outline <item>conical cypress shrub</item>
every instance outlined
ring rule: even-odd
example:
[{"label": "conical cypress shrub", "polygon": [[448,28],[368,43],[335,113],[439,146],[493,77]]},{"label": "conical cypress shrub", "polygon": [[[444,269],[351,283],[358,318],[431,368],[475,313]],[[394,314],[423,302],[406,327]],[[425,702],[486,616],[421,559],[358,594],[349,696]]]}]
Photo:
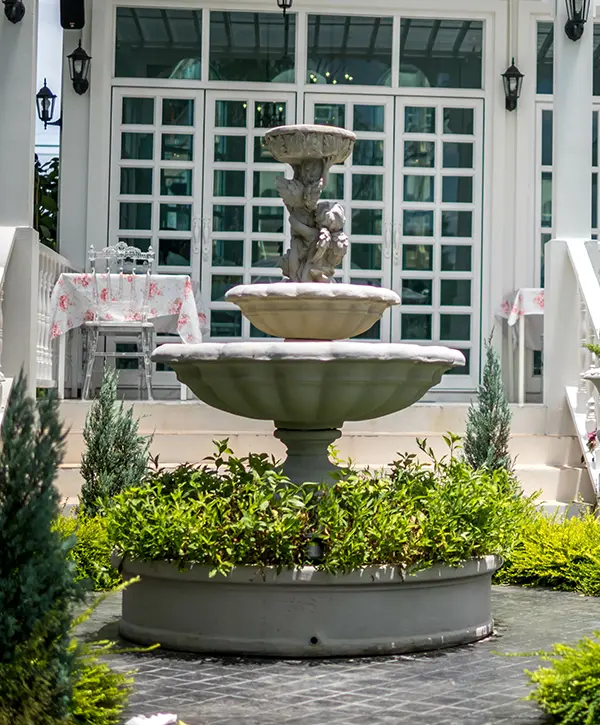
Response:
[{"label": "conical cypress shrub", "polygon": [[478,390],[478,398],[476,403],[471,405],[468,412],[464,451],[467,462],[474,468],[486,468],[493,470],[504,468],[511,471],[513,466],[508,447],[510,435],[511,414],[502,379],[500,361],[492,345],[492,336],[485,343],[485,361],[482,382]]},{"label": "conical cypress shrub", "polygon": [[[48,722],[65,714],[69,708],[74,653],[69,651],[69,631],[72,619],[72,606],[85,598],[81,584],[75,584],[73,571],[65,556],[72,542],[65,542],[53,524],[60,511],[60,498],[54,483],[64,452],[64,435],[59,418],[57,397],[53,395],[36,402],[26,395],[26,379],[21,375],[14,386],[7,404],[1,429],[0,472],[0,667],[8,671],[23,664],[26,669],[19,672],[24,681],[30,681],[40,675],[52,696],[46,716]],[[4,708],[19,707],[19,703],[10,701],[18,696],[14,682],[0,676],[0,702]],[[21,654],[29,649],[35,640],[37,652],[43,652],[43,661],[23,662]]]}]

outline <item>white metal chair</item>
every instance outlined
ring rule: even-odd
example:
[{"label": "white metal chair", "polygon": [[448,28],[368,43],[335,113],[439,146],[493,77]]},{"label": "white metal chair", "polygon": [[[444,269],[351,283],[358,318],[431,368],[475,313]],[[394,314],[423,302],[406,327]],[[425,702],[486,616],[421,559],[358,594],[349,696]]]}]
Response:
[{"label": "white metal chair", "polygon": [[[138,358],[139,390],[140,399],[144,383],[148,400],[153,400],[151,381],[151,355],[154,326],[148,319],[151,268],[154,258],[154,250],[144,252],[123,242],[96,251],[92,245],[89,251],[94,302],[93,319],[85,322],[87,356],[86,371],[82,395],[83,400],[89,399],[95,357]],[[99,336],[136,336],[138,340],[138,352],[97,352]],[[106,286],[101,292],[96,267],[97,260],[106,260]],[[130,288],[131,292],[128,301],[124,299],[124,279],[129,275],[133,277]],[[118,274],[117,281],[114,279],[116,270]],[[143,273],[137,274],[141,266]],[[142,288],[139,295],[138,285]]]}]

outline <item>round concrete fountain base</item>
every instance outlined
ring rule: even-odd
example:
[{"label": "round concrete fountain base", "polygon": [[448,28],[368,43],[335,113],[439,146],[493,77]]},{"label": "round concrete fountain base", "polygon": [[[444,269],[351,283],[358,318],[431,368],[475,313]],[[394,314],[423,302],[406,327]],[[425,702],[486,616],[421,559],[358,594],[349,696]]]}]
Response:
[{"label": "round concrete fountain base", "polygon": [[316,571],[311,567],[278,573],[273,569],[239,567],[226,576],[209,577],[209,567],[197,566],[180,571],[173,563],[123,561],[123,572],[126,580],[139,575],[140,581],[124,591],[120,633],[125,638],[143,645],[158,643],[169,649],[194,652],[283,657],[310,657],[384,655],[436,649],[474,642],[491,634],[493,628],[490,599],[492,574],[501,564],[499,557],[490,556],[469,561],[459,568],[438,566],[404,578],[394,567],[370,568],[343,575],[334,575]]}]

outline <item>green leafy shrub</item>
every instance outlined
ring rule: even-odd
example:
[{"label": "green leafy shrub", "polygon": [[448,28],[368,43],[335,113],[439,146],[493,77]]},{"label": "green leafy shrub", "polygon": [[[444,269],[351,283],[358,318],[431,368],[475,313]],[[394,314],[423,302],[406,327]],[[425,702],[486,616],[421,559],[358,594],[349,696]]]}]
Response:
[{"label": "green leafy shrub", "polygon": [[125,411],[123,402],[117,404],[117,372],[106,367],[98,398],[92,402],[84,427],[83,435],[86,446],[81,462],[81,474],[84,479],[80,496],[80,510],[91,517],[102,512],[116,494],[133,485],[139,485],[145,475],[148,463],[148,452],[153,437],[140,435],[138,431],[139,421],[134,419],[132,407]]},{"label": "green leafy shrub", "polygon": [[467,461],[474,468],[488,468],[492,470],[503,468],[511,470],[513,466],[508,449],[510,434],[511,414],[502,379],[501,366],[498,356],[492,345],[492,336],[485,343],[486,356],[481,386],[479,385],[477,403],[471,405],[468,412],[464,449]]},{"label": "green leafy shrub", "polygon": [[67,556],[74,563],[76,580],[86,582],[93,591],[105,591],[113,589],[121,583],[121,577],[111,564],[110,559],[112,551],[112,545],[109,539],[105,520],[102,516],[89,517],[82,511],[77,517],[61,515],[56,519],[55,526],[65,540],[75,541],[74,545],[69,550]]},{"label": "green leafy shrub", "polygon": [[[58,413],[58,401],[55,394],[36,402],[26,395],[27,385],[22,374],[15,384],[8,401],[1,427],[0,472],[0,664],[9,668],[22,658],[34,639],[44,654],[44,686],[51,695],[45,714],[48,718],[64,716],[70,703],[73,662],[73,656],[68,647],[72,607],[84,597],[83,587],[75,582],[72,565],[67,561],[67,553],[73,542],[64,539],[53,527],[59,512],[59,494],[53,483],[64,452],[64,436]],[[0,676],[0,703],[8,702],[15,687],[10,678]]]},{"label": "green leafy shrub", "polygon": [[584,638],[574,647],[561,644],[554,645],[551,653],[541,653],[544,660],[551,663],[551,667],[543,667],[533,672],[527,672],[530,680],[537,686],[528,699],[536,701],[539,705],[554,721],[567,725],[598,725],[600,721],[600,651],[599,632],[594,632],[594,638]]},{"label": "green leafy shrub", "polygon": [[122,555],[139,560],[170,560],[183,566],[189,563],[205,564],[224,574],[239,565],[291,568],[315,563],[309,556],[309,544],[317,538],[324,552],[316,567],[329,572],[343,572],[366,566],[393,565],[408,569],[424,568],[438,562],[456,566],[465,559],[491,554],[507,555],[526,519],[533,511],[533,501],[520,495],[517,484],[507,471],[472,470],[466,462],[453,454],[457,439],[448,439],[452,455],[438,462],[423,441],[422,448],[432,456],[432,465],[421,465],[414,456],[405,456],[394,463],[390,475],[344,469],[335,483],[325,489],[314,484],[295,485],[281,475],[278,465],[264,454],[237,459],[225,442],[219,443],[217,453],[206,465],[196,468],[186,465],[174,471],[159,470],[149,475],[144,485],[128,489],[116,497],[107,515],[109,537]]},{"label": "green leafy shrub", "polygon": [[506,584],[546,587],[563,591],[572,591],[591,596],[600,596],[600,521],[591,513],[581,518],[561,519],[548,517],[539,514],[526,521],[518,541],[504,566],[496,575],[496,582]]}]

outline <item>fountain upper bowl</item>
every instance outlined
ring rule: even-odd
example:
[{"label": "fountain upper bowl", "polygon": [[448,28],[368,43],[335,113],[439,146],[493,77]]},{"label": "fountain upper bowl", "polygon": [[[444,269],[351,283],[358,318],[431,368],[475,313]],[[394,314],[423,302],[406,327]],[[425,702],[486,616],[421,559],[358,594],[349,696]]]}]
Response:
[{"label": "fountain upper bowl", "polygon": [[392,290],[365,285],[280,282],[281,283],[241,285],[233,288],[226,294],[227,301],[235,303],[256,328],[274,337],[292,340],[342,340],[360,335],[372,327],[389,307],[400,304],[400,297]]},{"label": "fountain upper bowl", "polygon": [[458,351],[442,347],[416,345],[357,342],[290,342],[264,341],[190,344],[167,344],[155,349],[151,359],[172,366],[180,381],[189,387],[200,400],[220,410],[249,418],[274,421],[278,428],[306,430],[319,430],[340,428],[344,422],[374,419],[409,407],[440,381],[444,373],[465,363],[464,356]]},{"label": "fountain upper bowl", "polygon": [[274,128],[266,132],[265,139],[271,153],[278,161],[292,165],[296,165],[309,159],[327,159],[330,165],[343,163],[351,153],[357,136],[352,132],[344,129],[321,125],[291,125]]}]

